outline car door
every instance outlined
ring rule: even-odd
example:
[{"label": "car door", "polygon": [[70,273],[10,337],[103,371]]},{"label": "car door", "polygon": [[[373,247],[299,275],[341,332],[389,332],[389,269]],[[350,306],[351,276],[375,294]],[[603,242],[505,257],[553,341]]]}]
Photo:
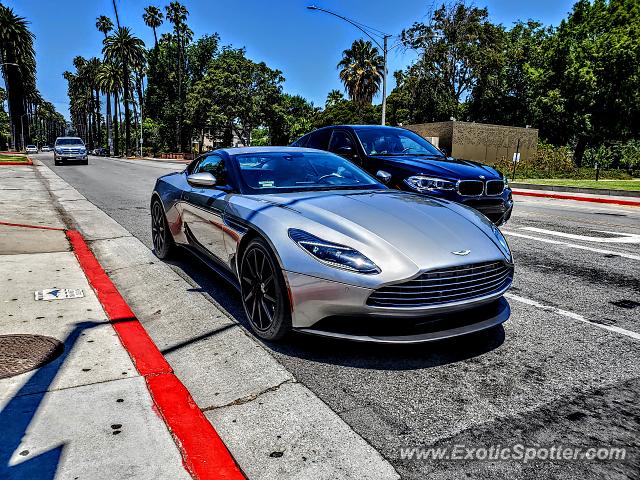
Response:
[{"label": "car door", "polygon": [[182,214],[185,232],[190,243],[213,258],[227,264],[227,254],[225,249],[223,232],[224,228],[223,221],[223,215],[227,203],[226,198],[229,194],[227,168],[224,160],[220,155],[212,154],[203,158],[190,173],[210,172],[217,180],[215,187],[206,187],[191,185],[183,192],[183,210]]},{"label": "car door", "polygon": [[346,159],[362,167],[362,162],[359,156],[355,140],[350,132],[344,129],[334,129],[329,142],[328,150],[331,152],[341,156]]}]

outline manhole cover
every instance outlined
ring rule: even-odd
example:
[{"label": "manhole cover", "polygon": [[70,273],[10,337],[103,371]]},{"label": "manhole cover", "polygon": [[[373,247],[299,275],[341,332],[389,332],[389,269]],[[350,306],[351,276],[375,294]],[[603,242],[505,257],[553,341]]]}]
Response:
[{"label": "manhole cover", "polygon": [[24,334],[15,334],[13,335],[0,335],[0,379],[11,377],[24,373],[37,368],[53,360],[62,353],[64,348],[61,342],[53,338],[45,336]]}]

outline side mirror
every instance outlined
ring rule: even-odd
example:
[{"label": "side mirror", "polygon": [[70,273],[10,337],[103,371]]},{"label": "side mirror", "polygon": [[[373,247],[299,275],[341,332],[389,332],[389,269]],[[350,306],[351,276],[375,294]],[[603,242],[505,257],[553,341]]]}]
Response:
[{"label": "side mirror", "polygon": [[193,174],[187,176],[188,183],[194,186],[208,187],[212,187],[216,186],[217,181],[214,175],[208,172],[202,172]]},{"label": "side mirror", "polygon": [[391,174],[385,171],[381,170],[380,170],[376,173],[376,177],[380,179],[384,184],[386,184],[391,180],[392,176]]}]

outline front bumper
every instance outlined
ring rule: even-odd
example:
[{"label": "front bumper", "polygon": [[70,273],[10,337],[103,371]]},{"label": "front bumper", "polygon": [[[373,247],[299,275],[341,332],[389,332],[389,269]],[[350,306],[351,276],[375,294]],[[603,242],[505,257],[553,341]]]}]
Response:
[{"label": "front bumper", "polygon": [[511,216],[513,208],[512,190],[507,186],[500,195],[463,196],[454,191],[449,191],[441,190],[430,192],[425,194],[430,195],[463,204],[479,211],[487,217],[495,224],[499,226],[505,223]]},{"label": "front bumper", "polygon": [[78,154],[79,155],[65,155],[55,154],[55,159],[59,161],[64,161],[73,160],[82,161],[87,160],[88,156],[86,154],[82,155]]},{"label": "front bumper", "polygon": [[449,304],[415,308],[391,308],[370,306],[365,303],[373,290],[296,273],[284,271],[292,308],[292,327],[300,332],[339,338],[386,343],[416,343],[448,338],[490,328],[506,321],[510,314],[509,306],[502,296],[509,286],[502,291],[486,296]]}]

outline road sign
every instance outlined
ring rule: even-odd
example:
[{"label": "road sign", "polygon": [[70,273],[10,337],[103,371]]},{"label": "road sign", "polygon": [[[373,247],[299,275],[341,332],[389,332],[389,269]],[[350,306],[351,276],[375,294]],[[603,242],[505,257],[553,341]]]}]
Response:
[{"label": "road sign", "polygon": [[513,161],[514,163],[518,163],[520,160],[520,152],[515,152],[513,155]]}]

